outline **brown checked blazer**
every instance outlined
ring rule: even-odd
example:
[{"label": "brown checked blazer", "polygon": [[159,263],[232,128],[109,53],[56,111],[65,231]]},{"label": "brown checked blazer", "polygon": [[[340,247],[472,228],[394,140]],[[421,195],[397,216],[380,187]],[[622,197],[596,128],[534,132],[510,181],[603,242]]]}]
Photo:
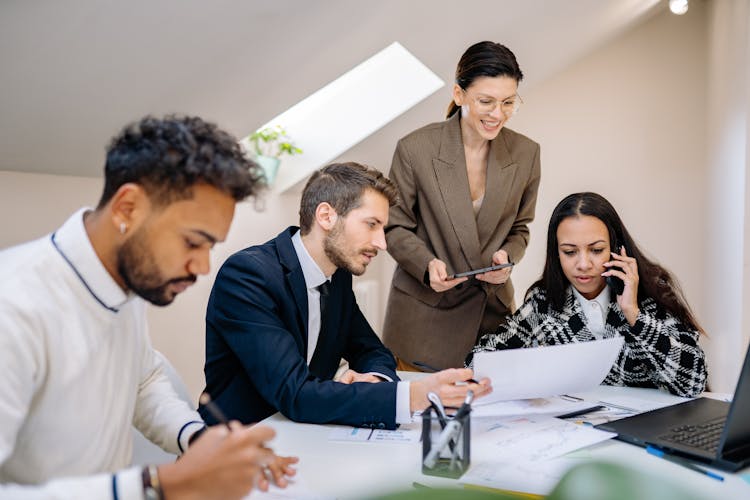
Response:
[{"label": "brown checked blazer", "polygon": [[398,186],[401,200],[391,208],[386,234],[388,250],[398,265],[393,277],[384,324],[384,343],[400,358],[409,363],[419,361],[441,368],[463,366],[464,359],[474,344],[480,330],[494,330],[514,308],[512,283],[493,285],[473,279],[445,292],[437,293],[423,282],[429,261],[436,257],[445,262],[450,274],[489,266],[494,253],[501,248],[506,250],[512,262],[518,263],[523,256],[529,239],[528,224],[533,220],[540,177],[540,149],[538,144],[524,136],[506,128],[491,142],[484,201],[476,218],[472,207],[458,112],[457,113],[446,121],[428,125],[411,133],[398,142],[389,176]]}]

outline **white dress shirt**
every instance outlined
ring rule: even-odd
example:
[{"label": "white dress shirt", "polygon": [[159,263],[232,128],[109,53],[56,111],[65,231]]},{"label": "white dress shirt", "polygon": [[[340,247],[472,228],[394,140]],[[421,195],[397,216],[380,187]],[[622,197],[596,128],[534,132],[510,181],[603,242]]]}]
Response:
[{"label": "white dress shirt", "polygon": [[[317,345],[321,326],[320,301],[320,293],[317,287],[326,281],[330,281],[330,276],[326,277],[307,250],[302,241],[300,231],[297,231],[292,237],[292,242],[303,273],[307,290],[308,306],[308,325],[307,364],[309,365]],[[396,422],[402,424],[411,422],[409,382],[399,381],[397,387],[396,416]],[[383,373],[371,373],[390,382],[394,381]]]},{"label": "white dress shirt", "polygon": [[148,438],[172,454],[187,448],[187,440],[203,423],[201,417],[177,396],[151,346],[148,335],[144,300],[123,292],[98,259],[83,225],[84,208],[69,218],[55,234],[0,252],[0,435],[0,498],[143,499],[139,467],[131,467],[133,424]]},{"label": "white dress shirt", "polygon": [[578,301],[587,320],[587,327],[595,338],[600,339],[604,339],[606,319],[611,302],[610,295],[610,290],[609,286],[605,286],[598,296],[591,300],[587,299],[574,287],[572,287],[573,293],[575,297]]}]

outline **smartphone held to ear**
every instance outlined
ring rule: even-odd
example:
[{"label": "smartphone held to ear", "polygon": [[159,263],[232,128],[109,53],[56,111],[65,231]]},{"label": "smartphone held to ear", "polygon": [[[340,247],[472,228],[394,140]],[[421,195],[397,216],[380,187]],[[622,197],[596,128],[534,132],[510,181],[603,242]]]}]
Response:
[{"label": "smartphone held to ear", "polygon": [[616,295],[621,295],[624,291],[624,284],[623,280],[617,277],[613,276],[607,276],[606,281],[612,291]]},{"label": "smartphone held to ear", "polygon": [[[623,280],[618,277],[614,276],[607,276],[606,279],[607,284],[615,295],[622,295],[624,290],[624,284]],[[615,253],[621,254],[621,246],[613,246],[616,248]],[[614,266],[607,269],[621,269],[618,267],[614,267]]]}]

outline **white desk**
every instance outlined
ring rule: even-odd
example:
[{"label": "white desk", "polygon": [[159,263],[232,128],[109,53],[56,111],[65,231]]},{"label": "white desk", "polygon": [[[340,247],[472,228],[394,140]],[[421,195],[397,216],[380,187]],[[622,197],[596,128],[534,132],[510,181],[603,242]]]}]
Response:
[{"label": "white desk", "polygon": [[[459,481],[423,475],[421,471],[421,443],[398,444],[366,442],[362,443],[329,441],[328,436],[333,426],[294,423],[280,414],[276,414],[261,422],[277,430],[277,436],[271,445],[278,454],[295,455],[300,458],[298,469],[304,481],[313,493],[339,498],[355,498],[411,488],[414,481],[431,486],[458,486]],[[750,485],[737,475],[719,471],[726,481],[721,482],[648,454],[645,449],[614,440],[609,441],[587,448],[583,456],[624,465],[671,481],[707,498],[750,498]],[[657,390],[607,387],[603,386],[586,394],[590,398],[607,399],[607,394],[630,395],[643,399],[652,399],[656,402],[673,403],[681,399]],[[472,442],[472,466],[486,459],[486,452]]]}]

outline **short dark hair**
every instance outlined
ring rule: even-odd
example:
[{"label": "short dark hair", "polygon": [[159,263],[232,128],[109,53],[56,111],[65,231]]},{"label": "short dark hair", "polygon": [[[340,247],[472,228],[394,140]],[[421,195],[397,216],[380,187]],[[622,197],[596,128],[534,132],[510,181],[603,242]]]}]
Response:
[{"label": "short dark hair", "polygon": [[105,206],[121,186],[127,183],[136,183],[143,187],[151,200],[159,207],[178,200],[192,197],[192,186],[203,183],[212,186],[239,201],[251,195],[255,195],[265,185],[260,167],[254,162],[245,156],[236,138],[212,124],[198,117],[169,115],[163,118],[148,116],[125,127],[119,135],[113,138],[107,149],[104,189],[97,208]]},{"label": "short dark hair", "polygon": [[[545,290],[551,307],[560,312],[564,305],[566,292],[569,282],[564,275],[560,261],[558,247],[557,230],[562,221],[570,217],[591,216],[597,218],[606,226],[611,247],[612,242],[624,246],[627,254],[635,259],[638,267],[639,284],[637,293],[639,300],[649,297],[684,324],[702,332],[704,332],[691,310],[677,281],[668,270],[645,256],[628,231],[612,204],[601,195],[591,192],[583,192],[567,195],[554,209],[549,222],[547,237],[547,249],[544,269],[541,278],[528,289],[527,294],[535,287],[540,287]],[[617,248],[610,248],[612,252],[617,252]]]},{"label": "short dark hair", "polygon": [[[518,83],[523,79],[523,74],[512,51],[502,44],[489,41],[482,41],[470,46],[461,57],[456,68],[455,81],[462,89],[467,90],[477,78],[504,76],[512,78]],[[452,116],[459,108],[452,100],[447,111],[447,117]]]},{"label": "short dark hair", "polygon": [[371,167],[352,162],[330,164],[314,172],[304,187],[299,210],[301,234],[305,235],[309,233],[312,227],[316,209],[320,203],[327,202],[335,209],[338,215],[345,216],[352,210],[361,205],[361,198],[366,189],[371,189],[383,195],[388,201],[390,207],[398,202],[398,192],[395,184],[376,169]]}]

